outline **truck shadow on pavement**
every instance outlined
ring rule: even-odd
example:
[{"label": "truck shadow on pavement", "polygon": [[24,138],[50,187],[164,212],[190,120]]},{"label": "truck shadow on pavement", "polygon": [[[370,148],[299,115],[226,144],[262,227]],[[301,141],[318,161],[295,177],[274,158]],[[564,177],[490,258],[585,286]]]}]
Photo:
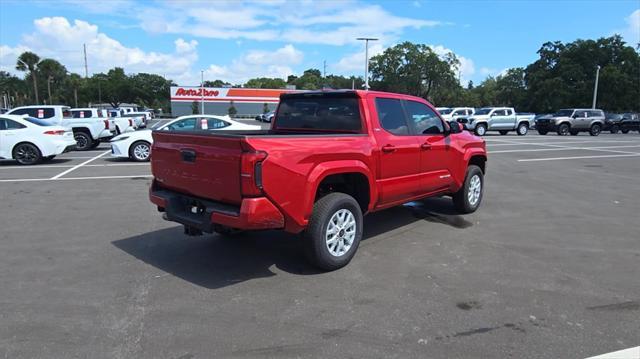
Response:
[{"label": "truck shadow on pavement", "polygon": [[[196,285],[210,289],[221,288],[254,279],[271,277],[278,274],[271,268],[274,266],[281,271],[297,275],[313,275],[322,273],[307,262],[304,255],[302,237],[279,231],[267,231],[242,233],[232,237],[205,234],[199,237],[189,237],[183,234],[182,226],[175,226],[111,242],[115,247],[152,266]],[[436,198],[409,204],[369,215],[365,217],[364,241],[422,220],[450,225],[457,228],[464,228],[471,224],[456,214],[450,204],[441,203],[442,199]]]}]

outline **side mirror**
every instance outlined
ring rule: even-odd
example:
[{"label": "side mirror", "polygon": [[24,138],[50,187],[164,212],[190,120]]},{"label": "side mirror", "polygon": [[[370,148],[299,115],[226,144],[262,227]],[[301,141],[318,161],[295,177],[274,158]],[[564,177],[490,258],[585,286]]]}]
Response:
[{"label": "side mirror", "polygon": [[449,121],[450,131],[452,133],[461,133],[463,130],[462,125],[456,121]]},{"label": "side mirror", "polygon": [[458,118],[457,122],[463,124],[467,124],[469,122],[468,119],[469,118],[464,118],[464,117],[462,118]]}]

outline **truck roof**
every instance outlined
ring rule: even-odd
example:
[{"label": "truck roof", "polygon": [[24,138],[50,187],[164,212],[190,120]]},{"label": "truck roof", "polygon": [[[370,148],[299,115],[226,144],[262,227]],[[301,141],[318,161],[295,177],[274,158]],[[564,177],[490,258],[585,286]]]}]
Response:
[{"label": "truck roof", "polygon": [[297,92],[283,93],[280,96],[281,99],[290,98],[301,98],[313,96],[317,96],[335,94],[333,95],[344,94],[351,94],[361,98],[365,97],[368,94],[372,94],[376,96],[382,97],[386,97],[390,95],[394,97],[402,97],[402,98],[426,101],[426,100],[420,97],[410,95],[395,93],[379,91],[363,90],[341,89],[332,89],[330,90],[317,90]]}]

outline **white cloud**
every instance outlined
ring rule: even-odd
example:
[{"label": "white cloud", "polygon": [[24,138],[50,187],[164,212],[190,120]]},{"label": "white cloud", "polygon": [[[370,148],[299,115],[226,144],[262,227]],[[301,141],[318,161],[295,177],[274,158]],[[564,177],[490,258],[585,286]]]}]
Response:
[{"label": "white cloud", "polygon": [[[235,60],[228,66],[212,64],[205,71],[205,80],[221,79],[235,84],[239,84],[247,81],[248,79],[258,77],[269,77],[286,79],[287,76],[294,73],[292,66],[300,64],[304,58],[303,53],[290,44],[274,51],[252,50],[245,53]],[[186,85],[199,83],[199,79],[195,82],[185,83]]]},{"label": "white cloud", "polygon": [[440,56],[443,56],[449,53],[454,53],[459,61],[460,63],[459,68],[455,71],[459,78],[460,83],[464,85],[470,80],[472,76],[476,73],[474,61],[471,59],[457,54],[452,50],[441,45],[430,45],[431,49]]},{"label": "white cloud", "polygon": [[624,19],[628,26],[624,29],[615,31],[617,33],[621,34],[629,46],[636,47],[640,42],[640,9],[636,9],[638,10],[633,11],[629,16]]},{"label": "white cloud", "polygon": [[18,54],[28,49],[43,57],[56,59],[66,66],[69,71],[84,74],[83,49],[83,43],[87,46],[88,65],[90,73],[105,72],[114,67],[123,67],[128,73],[143,72],[149,72],[164,75],[169,78],[181,78],[190,71],[191,67],[198,59],[196,48],[198,43],[194,40],[186,41],[180,38],[175,41],[175,53],[148,52],[136,47],[127,47],[118,41],[99,31],[98,26],[77,19],[72,23],[62,17],[47,17],[34,20],[35,32],[23,36],[23,43],[13,48],[2,46],[2,54],[0,58],[0,65],[11,68]]},{"label": "white cloud", "polygon": [[[331,69],[340,73],[361,73],[357,76],[362,76],[364,72],[365,55],[365,51],[363,48],[362,50],[348,55],[340,59],[335,65],[331,66]],[[369,47],[369,56],[370,58],[376,55],[383,53],[385,49],[384,45],[378,44],[374,44]]]},{"label": "white cloud", "polygon": [[491,77],[503,76],[506,74],[509,69],[510,68],[504,68],[500,70],[498,69],[485,67],[481,67],[479,73],[484,77],[493,76]]}]

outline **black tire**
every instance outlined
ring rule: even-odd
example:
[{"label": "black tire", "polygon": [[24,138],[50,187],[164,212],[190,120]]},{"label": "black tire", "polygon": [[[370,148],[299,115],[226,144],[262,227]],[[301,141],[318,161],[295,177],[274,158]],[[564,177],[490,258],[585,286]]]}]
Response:
[{"label": "black tire", "polygon": [[523,122],[519,124],[516,130],[517,135],[519,136],[523,136],[527,135],[529,129],[529,125],[528,124]]},{"label": "black tire", "polygon": [[[330,271],[338,269],[348,264],[356,253],[363,231],[363,216],[359,205],[354,198],[344,193],[334,192],[323,197],[315,203],[312,215],[307,228],[304,233],[304,238],[308,256],[310,261],[316,266],[324,270]],[[331,254],[329,247],[332,244],[327,243],[327,231],[331,220],[340,213],[346,213],[349,212],[355,221],[354,230],[355,232],[349,248],[343,253],[339,255]],[[338,250],[339,254],[340,243],[344,243],[349,232],[342,227],[334,237],[334,250]],[[339,212],[345,210],[348,212]]]},{"label": "black tire", "polygon": [[629,132],[629,130],[628,129],[624,129],[620,131],[624,134],[630,133]]},{"label": "black tire", "polygon": [[561,136],[565,136],[569,134],[570,132],[570,128],[569,124],[565,123],[561,123],[563,124],[560,124],[557,130],[557,134]]},{"label": "black tire", "polygon": [[591,126],[589,133],[592,136],[597,136],[601,133],[602,129],[602,125],[596,123]]},{"label": "black tire", "polygon": [[620,130],[618,125],[613,125],[610,130],[611,135],[612,134],[615,134],[619,132]]},{"label": "black tire", "polygon": [[479,124],[477,124],[474,131],[477,136],[483,136],[486,134],[487,130],[487,125],[483,123]]},{"label": "black tire", "polygon": [[499,135],[507,135],[509,131],[502,130],[498,132],[501,134]]},{"label": "black tire", "polygon": [[52,160],[56,157],[56,155],[53,155],[45,157],[42,158],[42,162],[48,162]]},{"label": "black tire", "polygon": [[79,151],[86,151],[90,149],[91,149],[94,144],[94,142],[90,134],[87,133],[82,131],[76,131],[78,132],[74,132],[74,138],[76,141],[76,147],[75,149]]},{"label": "black tire", "polygon": [[[482,170],[477,165],[470,165],[467,170],[466,176],[463,185],[452,197],[454,205],[457,211],[463,214],[466,214],[475,212],[479,206],[482,200],[484,188],[484,182]],[[471,202],[470,197],[471,184],[472,180],[477,175],[480,183],[479,193],[474,202]]]},{"label": "black tire", "polygon": [[579,133],[579,131],[570,131],[570,135],[573,136],[577,136]]},{"label": "black tire", "polygon": [[541,135],[547,135],[548,131],[546,130],[537,130],[538,134]]},{"label": "black tire", "polygon": [[33,165],[39,163],[42,159],[41,151],[34,144],[25,142],[26,143],[20,143],[15,146],[12,152],[12,157],[21,165]]},{"label": "black tire", "polygon": [[136,141],[130,146],[129,151],[129,156],[133,161],[140,162],[147,162],[150,160],[151,150],[151,144],[146,141]]}]

